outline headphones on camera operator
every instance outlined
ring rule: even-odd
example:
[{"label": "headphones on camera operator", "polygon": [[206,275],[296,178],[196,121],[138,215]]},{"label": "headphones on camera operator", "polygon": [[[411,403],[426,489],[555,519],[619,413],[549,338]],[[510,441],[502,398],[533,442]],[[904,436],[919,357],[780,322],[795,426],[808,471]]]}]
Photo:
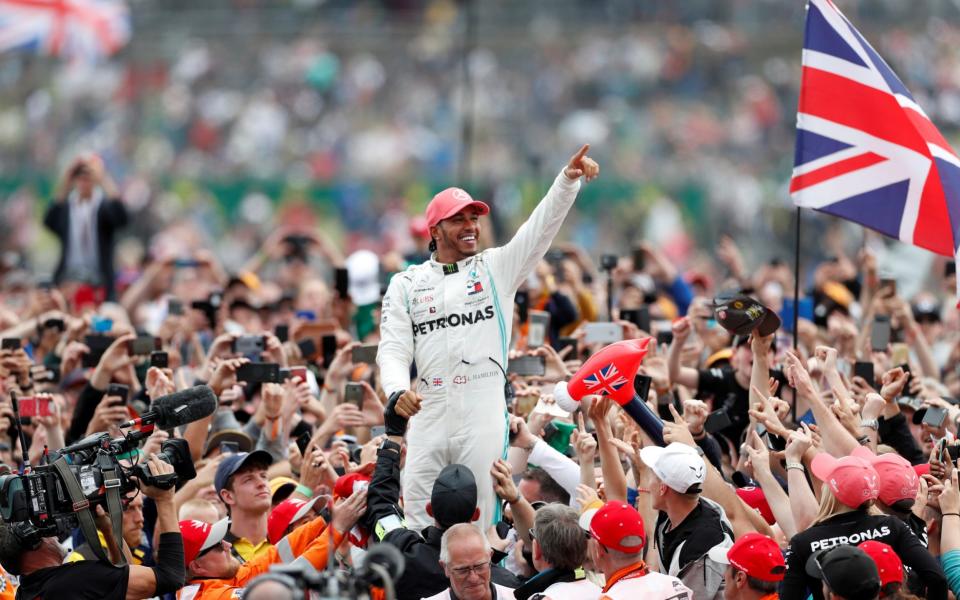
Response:
[{"label": "headphones on camera operator", "polygon": [[18,399],[12,393],[14,420],[24,457],[24,464],[19,473],[0,476],[0,515],[26,550],[38,549],[44,537],[65,535],[78,524],[97,559],[119,567],[127,565],[122,553],[118,563],[112,562],[101,544],[90,504],[104,503],[110,519],[113,537],[119,549],[123,547],[121,495],[138,487],[131,476],[153,487],[169,489],[196,476],[187,441],[180,439],[169,439],[162,443],[159,458],[174,466],[174,473],[153,477],[145,463],[126,468],[118,461],[138,448],[140,443],[157,429],[172,429],[208,416],[216,410],[217,398],[209,387],[201,385],[158,398],[141,417],[121,424],[120,428],[134,428],[121,438],[113,439],[105,432],[92,434],[74,444],[52,453],[45,449],[43,457],[47,462],[31,468],[20,422]]}]

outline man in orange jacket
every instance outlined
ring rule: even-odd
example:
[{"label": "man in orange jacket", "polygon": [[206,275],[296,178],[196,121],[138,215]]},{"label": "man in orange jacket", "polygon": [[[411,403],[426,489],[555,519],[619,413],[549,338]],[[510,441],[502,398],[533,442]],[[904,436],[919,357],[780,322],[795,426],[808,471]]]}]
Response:
[{"label": "man in orange jacket", "polygon": [[[257,576],[267,572],[271,564],[307,561],[319,570],[325,568],[329,552],[336,548],[366,509],[366,490],[360,490],[336,506],[332,520],[332,531],[326,532],[327,524],[322,517],[318,517],[294,530],[266,553],[242,565],[230,552],[230,544],[223,539],[228,530],[229,524],[227,518],[211,525],[200,521],[180,521],[180,528],[184,542],[184,558],[187,569],[187,585],[177,592],[178,600],[231,600],[241,597],[244,585]],[[333,548],[328,543],[332,536]]]}]

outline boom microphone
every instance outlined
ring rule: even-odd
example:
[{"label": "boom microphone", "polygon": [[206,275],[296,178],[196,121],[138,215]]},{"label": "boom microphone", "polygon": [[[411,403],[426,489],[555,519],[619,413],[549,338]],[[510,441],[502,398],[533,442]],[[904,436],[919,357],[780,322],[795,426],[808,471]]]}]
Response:
[{"label": "boom microphone", "polygon": [[149,409],[139,418],[123,423],[121,427],[145,426],[152,425],[160,429],[172,429],[204,418],[212,414],[216,411],[218,404],[217,398],[212,389],[205,385],[201,385],[163,396],[154,400]]}]

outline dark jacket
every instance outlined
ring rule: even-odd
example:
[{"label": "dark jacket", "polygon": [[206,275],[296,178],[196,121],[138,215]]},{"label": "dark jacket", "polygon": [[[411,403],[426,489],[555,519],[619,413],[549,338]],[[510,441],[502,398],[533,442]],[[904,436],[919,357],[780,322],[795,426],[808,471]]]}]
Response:
[{"label": "dark jacket", "polygon": [[[398,504],[400,488],[399,453],[388,449],[379,449],[376,466],[368,489],[366,513],[360,521],[372,535],[374,541],[389,543],[401,551],[406,561],[404,573],[395,584],[397,597],[401,600],[417,600],[438,594],[449,587],[450,583],[439,562],[441,541],[443,530],[434,526],[427,527],[421,533],[402,527],[395,527],[404,516]],[[492,565],[492,582],[515,589],[521,584],[512,573],[497,565]]]},{"label": "dark jacket", "polygon": [[[108,300],[116,300],[116,293],[114,287],[114,269],[113,264],[116,232],[128,222],[129,216],[123,203],[118,199],[104,199],[99,206],[97,217],[98,269]],[[66,265],[66,256],[69,251],[70,219],[70,206],[68,200],[64,199],[52,203],[48,208],[44,220],[44,225],[58,237],[61,243],[61,254],[53,279],[59,284],[63,278]]]},{"label": "dark jacket", "polygon": [[786,556],[787,572],[780,589],[780,600],[804,600],[809,592],[815,600],[823,600],[821,582],[810,577],[805,572],[806,563],[811,554],[838,545],[856,545],[867,540],[875,540],[891,545],[906,566],[913,570],[926,585],[925,598],[932,600],[945,600],[947,596],[947,585],[945,576],[938,560],[929,553],[921,541],[902,520],[890,515],[870,515],[864,509],[833,516],[799,533],[792,538]]}]

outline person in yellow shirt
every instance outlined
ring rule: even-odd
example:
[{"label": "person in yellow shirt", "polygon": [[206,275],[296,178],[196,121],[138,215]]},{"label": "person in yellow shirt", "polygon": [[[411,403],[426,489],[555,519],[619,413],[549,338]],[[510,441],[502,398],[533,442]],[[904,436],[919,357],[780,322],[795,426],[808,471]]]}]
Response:
[{"label": "person in yellow shirt", "polygon": [[[124,541],[130,549],[132,557],[131,564],[141,565],[145,564],[149,565],[153,564],[150,548],[146,543],[143,533],[144,519],[142,510],[143,506],[143,496],[138,493],[133,499],[128,502],[123,511],[122,524]],[[88,560],[98,560],[88,540],[70,553],[64,561],[66,563]],[[102,531],[98,530],[99,542],[104,549],[108,546]]]},{"label": "person in yellow shirt", "polygon": [[335,506],[331,523],[333,530],[327,531],[327,523],[320,516],[297,528],[264,553],[242,564],[231,552],[231,543],[225,540],[229,525],[227,518],[211,525],[200,521],[180,521],[187,572],[187,585],[177,592],[177,600],[231,600],[240,598],[245,585],[255,577],[267,572],[272,564],[283,562],[293,564],[303,560],[319,570],[326,566],[328,554],[341,544],[347,533],[366,510],[366,490],[360,490]]},{"label": "person in yellow shirt", "polygon": [[267,470],[272,463],[272,457],[268,452],[261,450],[248,453],[242,452],[228,455],[218,466],[214,480],[215,491],[228,509],[229,528],[224,539],[231,544],[231,554],[242,563],[248,562],[258,557],[265,556],[271,548],[268,538],[267,520],[272,507],[272,497]]}]

